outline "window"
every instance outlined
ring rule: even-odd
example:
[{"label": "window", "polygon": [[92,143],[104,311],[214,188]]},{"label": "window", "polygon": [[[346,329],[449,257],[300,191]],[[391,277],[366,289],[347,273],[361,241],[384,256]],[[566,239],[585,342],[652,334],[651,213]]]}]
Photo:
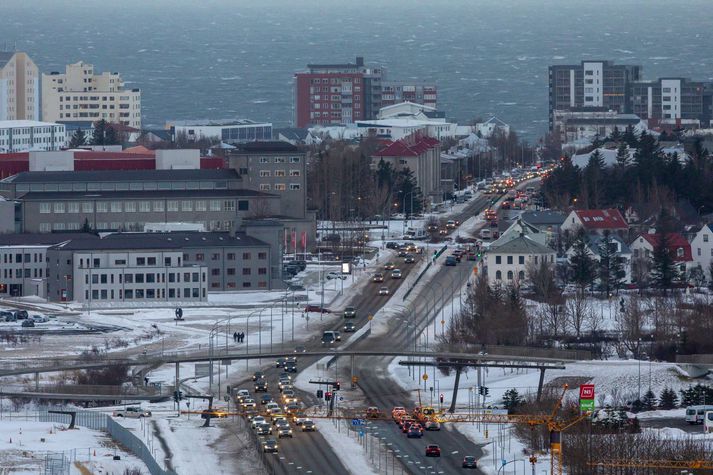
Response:
[{"label": "window", "polygon": [[210,203],[210,211],[221,211],[221,201],[219,200],[211,200]]},{"label": "window", "polygon": [[275,157],[274,160],[275,163],[286,163],[286,157]]},{"label": "window", "polygon": [[269,184],[260,184],[260,191],[270,191],[271,189],[271,185]]},{"label": "window", "polygon": [[507,279],[509,280],[513,280],[513,276],[514,276],[512,271],[508,271],[507,275]]},{"label": "window", "polygon": [[245,260],[250,260],[251,258],[251,253],[247,252],[244,252],[242,255],[242,259]]},{"label": "window", "polygon": [[502,280],[502,273],[499,269],[496,273],[496,280]]},{"label": "window", "polygon": [[227,200],[223,202],[223,210],[226,211],[235,211],[235,201],[233,200]]},{"label": "window", "polygon": [[124,275],[124,282],[128,284],[133,283],[133,274],[129,273],[128,273]]},{"label": "window", "polygon": [[196,261],[204,261],[204,257],[205,257],[203,253],[197,253],[196,256]]},{"label": "window", "polygon": [[497,264],[501,264],[502,262],[502,256],[498,255],[496,256],[495,257],[495,263]]},{"label": "window", "polygon": [[152,203],[153,211],[158,212],[163,212],[164,210],[164,202],[162,201],[153,201]]},{"label": "window", "polygon": [[300,163],[300,157],[290,157],[290,163]]},{"label": "window", "polygon": [[40,203],[40,213],[44,214],[48,214],[51,213],[51,204],[49,203]]},{"label": "window", "polygon": [[234,253],[227,253],[227,260],[234,261],[236,258],[236,254]]},{"label": "window", "polygon": [[289,175],[289,176],[294,177],[299,177],[301,174],[300,170],[290,170]]},{"label": "window", "polygon": [[251,269],[249,268],[242,268],[242,275],[246,276],[251,275]]},{"label": "window", "polygon": [[115,212],[118,213],[122,212],[122,203],[118,201],[112,201],[110,204],[110,206],[111,212]]},{"label": "window", "polygon": [[172,200],[167,202],[167,210],[170,212],[177,212],[179,209],[179,202],[174,200]]},{"label": "window", "polygon": [[285,191],[286,189],[286,185],[284,184],[275,184],[274,187],[275,191]]},{"label": "window", "polygon": [[709,236],[706,234],[704,234],[703,237],[703,242],[709,242]]},{"label": "window", "polygon": [[143,201],[139,202],[139,211],[142,212],[150,212],[151,210],[151,202],[147,201]]},{"label": "window", "polygon": [[53,203],[53,212],[56,213],[64,213],[65,211],[65,204],[62,202],[57,202]]},{"label": "window", "polygon": [[301,189],[301,185],[299,184],[291,184],[290,183],[289,188],[292,191],[299,190]]},{"label": "window", "polygon": [[195,202],[195,211],[207,211],[207,202],[202,200],[200,200]]},{"label": "window", "polygon": [[259,175],[261,177],[269,177],[271,176],[271,172],[268,170],[260,170]]},{"label": "window", "polygon": [[136,265],[139,266],[145,266],[146,264],[146,258],[144,257],[137,257],[136,261]]},{"label": "window", "polygon": [[523,256],[518,256],[518,264],[523,265],[525,262],[525,257]]},{"label": "window", "polygon": [[242,285],[243,288],[247,288],[251,287],[251,282],[243,282]]},{"label": "window", "polygon": [[79,203],[77,202],[69,202],[67,205],[67,209],[68,213],[79,213]]},{"label": "window", "polygon": [[513,256],[507,256],[507,264],[513,264]]},{"label": "window", "polygon": [[199,273],[195,272],[193,273],[192,274],[192,281],[195,282],[199,282]]},{"label": "window", "polygon": [[238,200],[238,210],[241,211],[248,211],[249,209],[249,201],[247,200]]},{"label": "window", "polygon": [[234,268],[227,268],[227,275],[232,276],[234,276],[236,273],[236,269]]},{"label": "window", "polygon": [[96,212],[99,213],[104,213],[108,212],[109,205],[108,202],[97,202],[96,205]]},{"label": "window", "polygon": [[261,157],[259,161],[259,163],[264,164],[270,163],[270,159],[267,157]]},{"label": "window", "polygon": [[130,201],[125,203],[124,204],[124,208],[125,212],[132,212],[130,213],[136,212],[136,202]]},{"label": "window", "polygon": [[135,275],[134,273],[135,282],[138,283],[144,283],[145,279],[145,275],[141,273],[136,273]]},{"label": "window", "polygon": [[267,273],[267,268],[258,268],[258,275],[266,275]]},{"label": "window", "polygon": [[677,257],[683,257],[684,255],[684,249],[680,247],[676,250]]},{"label": "window", "polygon": [[267,259],[267,253],[265,252],[259,252],[258,255],[258,259],[264,260]]},{"label": "window", "polygon": [[192,201],[188,200],[184,200],[181,204],[182,211],[192,211],[193,207],[193,205]]},{"label": "window", "polygon": [[523,281],[525,280],[525,272],[523,271],[519,271],[518,276],[518,280]]},{"label": "window", "polygon": [[275,173],[275,177],[285,177],[286,175],[286,171],[284,170],[276,170]]}]

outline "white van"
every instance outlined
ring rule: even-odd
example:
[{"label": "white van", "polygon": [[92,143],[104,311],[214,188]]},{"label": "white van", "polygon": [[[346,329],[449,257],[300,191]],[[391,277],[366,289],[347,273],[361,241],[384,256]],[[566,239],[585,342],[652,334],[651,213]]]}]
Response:
[{"label": "white van", "polygon": [[713,433],[713,411],[707,411],[705,412],[704,423],[704,433],[708,434],[709,433]]},{"label": "white van", "polygon": [[482,228],[479,234],[480,238],[488,240],[492,238],[492,233],[490,229],[488,228]]},{"label": "white van", "polygon": [[687,406],[686,411],[685,420],[690,424],[703,424],[705,416],[706,411],[713,411],[713,405],[698,405],[694,406]]}]

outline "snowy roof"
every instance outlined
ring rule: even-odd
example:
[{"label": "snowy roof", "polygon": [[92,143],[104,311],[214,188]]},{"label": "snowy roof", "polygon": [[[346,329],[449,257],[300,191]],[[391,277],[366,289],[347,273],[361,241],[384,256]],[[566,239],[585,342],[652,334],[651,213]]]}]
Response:
[{"label": "snowy roof", "polygon": [[523,221],[532,225],[561,225],[566,218],[565,214],[561,212],[552,210],[542,210],[540,211],[527,211],[522,213],[521,217]]},{"label": "snowy roof", "polygon": [[394,142],[375,153],[374,156],[381,157],[393,157],[418,156],[424,153],[428,150],[436,146],[440,143],[438,140],[425,136],[421,136],[413,140],[402,139]]},{"label": "snowy roof", "polygon": [[[670,233],[668,236],[670,253],[674,261],[679,262],[688,262],[693,260],[691,247],[689,242],[685,238],[685,237],[678,233]],[[661,234],[642,233],[637,239],[644,239],[655,249],[659,244]],[[679,256],[677,251],[679,248],[683,248],[683,255]]]},{"label": "snowy roof", "polygon": [[[596,253],[600,247],[601,243],[604,238],[603,236],[595,233],[587,236],[587,242],[589,247],[592,251]],[[611,241],[615,241],[618,245],[620,254],[631,254],[631,250],[626,242],[616,234],[611,234],[610,237]]]},{"label": "snowy roof", "polygon": [[491,245],[489,252],[507,253],[514,254],[552,254],[556,251],[548,247],[538,243],[527,236],[520,236],[501,244],[503,245],[495,246]]},{"label": "snowy roof", "polygon": [[29,120],[8,120],[4,121],[0,121],[0,129],[8,128],[31,127],[56,126],[61,124],[50,122],[45,122]]},{"label": "snowy roof", "polygon": [[612,230],[623,229],[628,229],[628,224],[618,209],[613,208],[611,209],[574,210],[574,212],[578,217],[584,228],[589,230],[598,229],[608,229]]},{"label": "snowy roof", "polygon": [[438,121],[424,120],[402,117],[395,117],[397,118],[392,118],[369,120],[365,120],[357,121],[356,123],[358,127],[372,127],[376,126],[379,127],[425,127],[431,125],[443,126],[448,123]]},{"label": "snowy roof", "polygon": [[437,109],[434,107],[426,105],[414,103],[409,101],[405,101],[403,102],[397,103],[380,108],[380,112],[384,111],[388,111],[394,109],[399,109],[405,106],[412,106],[425,112],[435,112]]},{"label": "snowy roof", "polygon": [[490,124],[498,126],[509,127],[509,125],[500,119],[495,116],[494,116],[489,119],[482,124]]},{"label": "snowy roof", "polygon": [[[598,148],[606,167],[614,166],[617,162],[616,158],[618,149],[612,149]],[[576,166],[582,169],[587,166],[590,156],[594,151],[587,153],[574,155],[571,160],[574,166]],[[633,161],[636,149],[628,148],[629,155],[628,160],[629,163]]]}]

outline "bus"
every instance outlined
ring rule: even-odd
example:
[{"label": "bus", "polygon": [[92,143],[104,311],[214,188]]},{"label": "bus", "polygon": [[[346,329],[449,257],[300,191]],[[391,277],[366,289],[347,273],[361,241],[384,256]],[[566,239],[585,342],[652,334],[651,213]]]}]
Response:
[{"label": "bus", "polygon": [[690,424],[703,424],[706,411],[713,411],[713,405],[696,405],[694,406],[687,406],[686,411],[685,420]]}]

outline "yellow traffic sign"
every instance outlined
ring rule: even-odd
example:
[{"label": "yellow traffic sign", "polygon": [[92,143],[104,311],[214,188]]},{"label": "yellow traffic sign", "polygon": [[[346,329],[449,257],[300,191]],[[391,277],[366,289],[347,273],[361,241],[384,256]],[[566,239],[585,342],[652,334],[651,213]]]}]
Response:
[{"label": "yellow traffic sign", "polygon": [[422,379],[425,381],[429,380],[428,379],[428,375],[429,374],[425,373],[422,375]]},{"label": "yellow traffic sign", "polygon": [[352,376],[352,383],[355,383],[355,385],[358,381],[358,377],[356,376]]},{"label": "yellow traffic sign", "polygon": [[373,319],[373,315],[371,314],[368,315],[368,320],[372,320]]},{"label": "yellow traffic sign", "polygon": [[445,324],[445,320],[442,319],[440,322],[442,326]]}]

